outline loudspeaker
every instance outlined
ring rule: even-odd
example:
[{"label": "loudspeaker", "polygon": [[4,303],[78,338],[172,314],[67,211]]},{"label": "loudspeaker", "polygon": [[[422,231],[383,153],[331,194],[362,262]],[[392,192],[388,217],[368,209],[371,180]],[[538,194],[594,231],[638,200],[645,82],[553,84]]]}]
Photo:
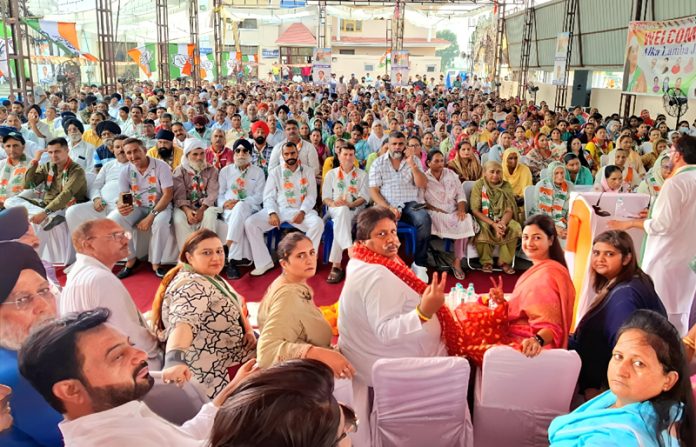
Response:
[{"label": "loudspeaker", "polygon": [[589,107],[590,101],[591,89],[592,71],[588,70],[575,70],[573,77],[573,84],[571,100],[570,104],[573,106]]}]

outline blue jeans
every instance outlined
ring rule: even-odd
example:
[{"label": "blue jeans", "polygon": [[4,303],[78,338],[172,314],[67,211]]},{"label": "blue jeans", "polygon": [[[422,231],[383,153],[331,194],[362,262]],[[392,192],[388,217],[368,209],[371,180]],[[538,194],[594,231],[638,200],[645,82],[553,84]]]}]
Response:
[{"label": "blue jeans", "polygon": [[417,230],[415,253],[415,263],[420,266],[427,267],[427,253],[430,240],[431,230],[431,220],[430,216],[425,208],[417,210],[412,208],[419,204],[415,201],[406,203],[402,211],[401,219],[403,222],[414,226]]}]

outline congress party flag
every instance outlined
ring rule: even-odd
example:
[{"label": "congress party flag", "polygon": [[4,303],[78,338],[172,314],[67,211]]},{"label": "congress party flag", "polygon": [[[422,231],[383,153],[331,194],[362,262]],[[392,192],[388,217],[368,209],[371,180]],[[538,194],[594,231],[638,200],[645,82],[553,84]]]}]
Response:
[{"label": "congress party flag", "polygon": [[170,77],[174,79],[185,76],[190,76],[192,72],[192,67],[194,48],[194,44],[169,44],[169,59]]},{"label": "congress party flag", "polygon": [[152,76],[152,73],[157,70],[157,59],[156,44],[153,43],[129,50],[127,54],[135,61],[148,78]]},{"label": "congress party flag", "polygon": [[24,19],[25,23],[42,35],[52,41],[62,49],[72,56],[82,56],[92,61],[96,62],[97,58],[90,54],[81,52],[75,22],[61,22],[38,19]]}]

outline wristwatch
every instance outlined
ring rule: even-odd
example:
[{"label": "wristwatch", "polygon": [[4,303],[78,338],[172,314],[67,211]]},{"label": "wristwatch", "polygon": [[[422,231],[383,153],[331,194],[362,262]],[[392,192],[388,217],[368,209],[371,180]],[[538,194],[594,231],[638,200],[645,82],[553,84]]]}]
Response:
[{"label": "wristwatch", "polygon": [[151,215],[156,216],[161,212],[159,211],[158,211],[153,208],[150,212]]}]

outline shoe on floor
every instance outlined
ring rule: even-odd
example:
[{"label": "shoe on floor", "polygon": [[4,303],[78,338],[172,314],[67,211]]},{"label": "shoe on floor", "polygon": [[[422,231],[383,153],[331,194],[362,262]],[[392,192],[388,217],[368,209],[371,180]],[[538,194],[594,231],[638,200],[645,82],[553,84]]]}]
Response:
[{"label": "shoe on floor", "polygon": [[238,267],[248,267],[252,265],[253,265],[253,261],[252,261],[248,259],[243,259],[239,261],[234,261]]},{"label": "shoe on floor", "polygon": [[48,217],[45,222],[41,225],[43,230],[45,231],[49,231],[55,227],[66,221],[65,217],[60,215],[54,215]]},{"label": "shoe on floor", "polygon": [[429,280],[426,267],[419,266],[414,262],[411,266],[412,271],[416,274],[417,277],[427,284]]},{"label": "shoe on floor", "polygon": [[169,271],[173,267],[169,266],[165,266],[167,267],[160,266],[160,267],[156,269],[155,273],[158,278],[164,278],[164,277]]},{"label": "shoe on floor", "polygon": [[250,272],[250,275],[255,276],[260,276],[264,274],[268,271],[271,270],[274,266],[273,262],[270,263],[264,266],[256,268]]},{"label": "shoe on floor", "polygon": [[345,272],[342,268],[332,267],[331,271],[326,281],[330,284],[335,284],[339,283],[343,281],[345,277]]},{"label": "shoe on floor", "polygon": [[134,264],[132,267],[128,267],[124,266],[122,270],[117,273],[116,276],[120,279],[124,279],[132,275],[137,265],[138,264]]},{"label": "shoe on floor", "polygon": [[233,280],[240,279],[241,275],[238,269],[234,264],[235,263],[229,263],[226,270],[226,275],[228,279]]}]

